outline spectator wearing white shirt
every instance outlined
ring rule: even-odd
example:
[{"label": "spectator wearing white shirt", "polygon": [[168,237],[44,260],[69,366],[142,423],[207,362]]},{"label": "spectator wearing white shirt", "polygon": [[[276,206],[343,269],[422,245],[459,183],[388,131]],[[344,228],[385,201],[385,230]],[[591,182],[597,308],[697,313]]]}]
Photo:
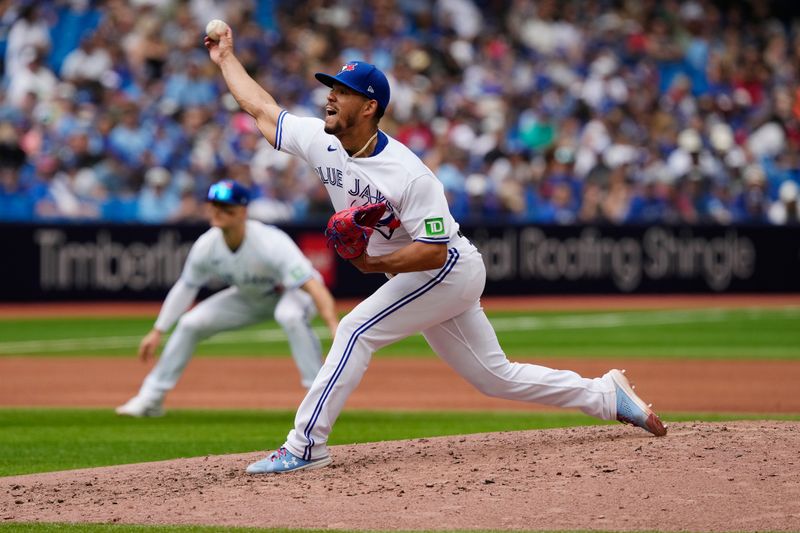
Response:
[{"label": "spectator wearing white shirt", "polygon": [[18,19],[12,25],[8,35],[5,59],[5,73],[6,79],[11,79],[18,72],[24,70],[27,63],[25,55],[27,49],[31,48],[45,51],[50,49],[51,43],[48,22],[41,14],[40,10],[35,2],[27,2],[20,10]]},{"label": "spectator wearing white shirt", "polygon": [[768,211],[768,218],[771,223],[778,225],[795,225],[800,224],[800,206],[798,200],[800,193],[796,182],[788,180],[783,182],[779,188],[779,196],[778,200],[772,203]]},{"label": "spectator wearing white shirt", "polygon": [[52,71],[44,65],[42,52],[32,48],[27,48],[23,55],[22,61],[25,62],[25,66],[17,69],[12,74],[8,88],[7,97],[8,102],[17,107],[22,107],[29,92],[35,95],[39,101],[49,100],[54,95],[58,80]]},{"label": "spectator wearing white shirt", "polygon": [[99,45],[97,34],[85,36],[82,40],[79,47],[68,54],[63,63],[60,74],[64,80],[72,82],[80,87],[88,83],[100,83],[103,77],[112,67],[112,61],[108,50]]}]

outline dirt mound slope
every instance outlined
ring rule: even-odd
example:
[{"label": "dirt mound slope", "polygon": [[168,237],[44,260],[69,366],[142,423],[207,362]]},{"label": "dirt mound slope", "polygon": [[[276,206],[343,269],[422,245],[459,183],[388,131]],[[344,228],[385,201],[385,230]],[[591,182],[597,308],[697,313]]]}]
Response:
[{"label": "dirt mound slope", "polygon": [[247,476],[243,468],[264,453],[227,455],[0,478],[0,520],[5,521],[78,522],[109,522],[151,524],[206,524],[272,527],[374,529],[521,529],[534,530],[583,529],[685,531],[792,531],[800,528],[800,423],[767,421],[729,423],[671,423],[667,438],[654,438],[636,428],[619,425],[468,435],[332,447],[333,465],[320,470],[276,476]]}]

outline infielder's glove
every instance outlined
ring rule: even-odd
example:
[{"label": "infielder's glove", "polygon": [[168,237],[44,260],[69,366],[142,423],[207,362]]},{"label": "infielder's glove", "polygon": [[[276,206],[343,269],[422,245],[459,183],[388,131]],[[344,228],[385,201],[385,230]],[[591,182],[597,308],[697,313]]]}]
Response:
[{"label": "infielder's glove", "polygon": [[328,246],[332,245],[341,258],[348,260],[355,259],[364,253],[375,226],[383,215],[387,207],[385,202],[356,206],[336,212],[329,220],[325,232]]}]

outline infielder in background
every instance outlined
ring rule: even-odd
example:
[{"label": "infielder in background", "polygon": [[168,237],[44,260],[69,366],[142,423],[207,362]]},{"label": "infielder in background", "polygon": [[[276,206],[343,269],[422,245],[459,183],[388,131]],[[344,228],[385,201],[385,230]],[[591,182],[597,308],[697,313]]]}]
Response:
[{"label": "infielder in background", "polygon": [[[239,328],[274,317],[287,334],[292,355],[300,372],[302,385],[308,389],[322,365],[320,340],[310,326],[310,320],[318,311],[333,335],[338,323],[333,298],[316,271],[291,238],[278,228],[247,219],[248,191],[233,180],[224,180],[211,185],[207,197],[211,207],[211,228],[193,244],[179,279],[168,293],[153,328],[140,343],[138,355],[144,362],[153,357],[161,341],[162,334],[170,329],[180,316],[178,324],[168,341],[158,362],[144,381],[137,395],[115,410],[118,415],[142,417],[162,415],[164,397],[176,384],[191,357],[198,342],[222,331]],[[190,311],[186,312],[202,286],[215,276],[231,286],[202,301]]]},{"label": "infielder in background", "polygon": [[387,200],[390,211],[376,227],[365,253],[351,262],[363,272],[387,273],[389,280],[342,319],[327,358],[296,414],[295,425],[282,448],[247,467],[249,473],[270,473],[322,467],[331,462],[327,445],[328,436],[349,395],[359,383],[375,350],[420,331],[434,351],[470,383],[487,395],[563,407],[573,407],[598,418],[633,423],[656,435],[665,435],[666,429],[653,411],[636,396],[622,372],[613,369],[600,378],[587,379],[573,372],[508,361],[480,304],[486,274],[482,257],[451,216],[441,182],[408,148],[379,130],[378,123],[389,103],[390,87],[384,74],[372,65],[360,62],[347,63],[337,75],[317,74],[317,79],[330,88],[323,120],[297,117],[283,110],[247,73],[233,52],[233,33],[228,27],[219,40],[204,39],[212,61],[219,66],[226,83],[243,110],[254,117],[263,136],[279,150],[304,158],[315,169],[337,211],[359,205]]}]

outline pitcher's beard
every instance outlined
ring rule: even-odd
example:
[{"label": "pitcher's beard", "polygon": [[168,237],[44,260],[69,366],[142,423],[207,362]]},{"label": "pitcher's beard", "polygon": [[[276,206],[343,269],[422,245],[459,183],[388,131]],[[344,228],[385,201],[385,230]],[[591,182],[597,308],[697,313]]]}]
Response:
[{"label": "pitcher's beard", "polygon": [[337,115],[337,120],[331,125],[325,120],[324,133],[331,135],[337,135],[355,126],[355,119],[352,117],[344,117],[340,114]]}]

